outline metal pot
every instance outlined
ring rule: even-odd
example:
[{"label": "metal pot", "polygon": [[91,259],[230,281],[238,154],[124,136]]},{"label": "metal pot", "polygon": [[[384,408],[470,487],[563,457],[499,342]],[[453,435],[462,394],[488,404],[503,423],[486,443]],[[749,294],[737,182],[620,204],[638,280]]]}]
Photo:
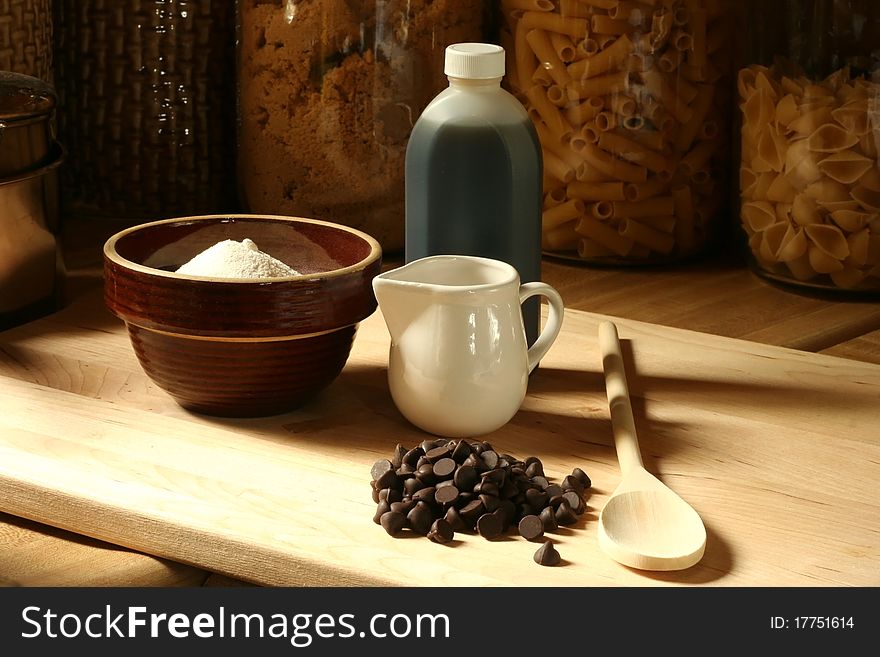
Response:
[{"label": "metal pot", "polygon": [[46,163],[51,154],[54,138],[51,120],[57,103],[57,97],[53,87],[45,81],[29,76],[8,71],[0,71],[0,179],[28,171]]},{"label": "metal pot", "polygon": [[61,260],[57,239],[59,224],[58,169],[65,158],[64,149],[56,141],[49,150],[48,163],[27,172],[0,179],[0,329],[5,329],[55,310]]}]

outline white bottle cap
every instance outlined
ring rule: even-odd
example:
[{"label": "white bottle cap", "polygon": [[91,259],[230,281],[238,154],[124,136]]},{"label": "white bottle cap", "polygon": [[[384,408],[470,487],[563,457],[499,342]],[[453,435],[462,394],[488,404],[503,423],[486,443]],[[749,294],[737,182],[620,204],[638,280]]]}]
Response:
[{"label": "white bottle cap", "polygon": [[447,76],[474,80],[500,78],[505,75],[505,59],[504,50],[501,46],[485,43],[458,43],[447,47],[445,53],[445,66],[444,71]]}]

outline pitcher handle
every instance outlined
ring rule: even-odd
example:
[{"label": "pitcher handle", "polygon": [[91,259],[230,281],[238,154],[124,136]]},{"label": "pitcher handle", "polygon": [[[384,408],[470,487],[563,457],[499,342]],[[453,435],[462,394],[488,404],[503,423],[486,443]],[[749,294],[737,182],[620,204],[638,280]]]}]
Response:
[{"label": "pitcher handle", "polygon": [[561,329],[564,312],[564,305],[561,295],[551,285],[541,282],[530,282],[520,285],[520,305],[531,297],[540,295],[546,297],[549,303],[549,311],[547,321],[538,337],[528,351],[528,372],[531,373],[549,349],[557,337]]}]

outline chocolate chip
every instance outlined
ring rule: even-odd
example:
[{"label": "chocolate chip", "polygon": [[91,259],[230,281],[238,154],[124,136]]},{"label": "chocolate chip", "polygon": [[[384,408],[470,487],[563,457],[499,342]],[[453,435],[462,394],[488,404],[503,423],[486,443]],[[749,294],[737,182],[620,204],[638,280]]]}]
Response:
[{"label": "chocolate chip", "polygon": [[444,507],[453,504],[458,499],[459,493],[458,489],[453,485],[446,485],[448,486],[437,487],[434,496],[436,503]]},{"label": "chocolate chip", "polygon": [[406,464],[410,466],[414,470],[418,461],[420,457],[424,456],[424,452],[420,447],[416,447],[406,452],[402,460],[402,464]]},{"label": "chocolate chip", "polygon": [[535,509],[538,510],[543,509],[547,504],[549,497],[546,492],[533,488],[525,490],[525,498],[527,503]]},{"label": "chocolate chip", "polygon": [[496,496],[483,493],[479,495],[479,500],[481,501],[486,512],[492,512],[499,508],[501,503],[499,498]]},{"label": "chocolate chip", "polygon": [[480,455],[487,469],[490,470],[497,468],[499,458],[497,453],[491,449],[485,449]]},{"label": "chocolate chip", "polygon": [[415,472],[414,466],[408,463],[404,463],[395,471],[399,478],[404,479]]},{"label": "chocolate chip", "polygon": [[425,454],[436,446],[433,439],[426,439],[421,442],[419,446],[421,449],[423,454]]},{"label": "chocolate chip", "polygon": [[445,457],[440,459],[433,464],[433,472],[436,477],[441,480],[452,477],[457,467],[456,461],[449,457]]},{"label": "chocolate chip", "polygon": [[543,464],[539,461],[534,461],[527,466],[525,472],[528,477],[544,476]]},{"label": "chocolate chip", "polygon": [[482,460],[479,455],[474,452],[469,455],[465,460],[462,465],[471,467],[478,473],[487,470],[485,464]]},{"label": "chocolate chip", "polygon": [[557,522],[560,525],[569,525],[577,523],[577,517],[569,503],[569,502],[563,499],[557,508],[555,513]]},{"label": "chocolate chip", "polygon": [[496,513],[484,513],[478,518],[476,526],[480,535],[487,539],[494,539],[501,535],[503,528],[503,523],[501,518]]},{"label": "chocolate chip", "polygon": [[379,491],[378,494],[379,501],[387,501],[389,504],[393,502],[400,501],[402,498],[402,494],[400,490],[395,488],[386,488]]},{"label": "chocolate chip", "polygon": [[403,513],[404,515],[408,513],[414,505],[415,503],[412,499],[408,499],[397,502],[390,503],[390,510],[396,512]]},{"label": "chocolate chip", "polygon": [[396,474],[395,470],[390,467],[390,461],[387,461],[389,468],[383,472],[376,480],[377,489],[390,488],[396,488],[400,486],[400,477]]},{"label": "chocolate chip", "polygon": [[475,485],[480,481],[479,475],[474,467],[464,464],[458,467],[453,477],[453,480],[457,488],[462,491],[468,490],[472,490]]},{"label": "chocolate chip", "polygon": [[419,534],[427,534],[433,522],[434,517],[430,507],[425,502],[419,501],[415,505],[407,514],[406,518],[410,529]]},{"label": "chocolate chip", "polygon": [[414,494],[419,490],[425,487],[425,484],[420,480],[415,477],[410,477],[404,481],[403,487],[405,492],[410,496]]},{"label": "chocolate chip", "polygon": [[371,476],[373,481],[377,481],[387,472],[396,470],[391,461],[387,459],[378,459],[373,465],[371,469]]},{"label": "chocolate chip", "polygon": [[518,530],[520,535],[528,540],[533,540],[542,536],[544,532],[544,526],[540,517],[536,515],[527,515],[521,519],[518,525]]},{"label": "chocolate chip", "polygon": [[475,527],[477,519],[485,512],[482,501],[478,499],[474,499],[469,502],[463,507],[459,509],[459,513],[464,522],[471,527]]},{"label": "chocolate chip", "polygon": [[539,516],[541,518],[545,532],[552,532],[558,530],[558,522],[555,513],[555,511],[552,507],[548,506],[540,511]]},{"label": "chocolate chip", "polygon": [[434,473],[432,464],[428,463],[424,463],[416,470],[415,476],[426,485],[433,485],[437,479]]},{"label": "chocolate chip", "polygon": [[560,563],[561,557],[559,553],[554,546],[552,540],[548,540],[534,553],[534,558],[535,562],[543,566],[554,566]]},{"label": "chocolate chip", "polygon": [[452,458],[458,463],[463,463],[466,458],[471,454],[473,450],[467,440],[461,439],[457,443],[452,453]]},{"label": "chocolate chip", "polygon": [[454,539],[454,531],[450,523],[441,517],[433,522],[426,536],[435,543],[448,543]]},{"label": "chocolate chip", "polygon": [[576,478],[583,486],[585,490],[591,487],[591,479],[581,468],[575,467],[572,471],[572,476]]},{"label": "chocolate chip", "polygon": [[561,483],[561,487],[562,487],[564,491],[573,490],[579,493],[582,493],[584,489],[582,483],[574,477],[568,474]]},{"label": "chocolate chip", "polygon": [[567,501],[575,514],[580,515],[585,511],[586,506],[584,500],[578,492],[574,490],[568,490],[563,495],[563,499]]},{"label": "chocolate chip", "polygon": [[446,511],[444,518],[450,525],[453,530],[459,532],[465,532],[469,530],[468,526],[461,517],[457,509],[450,507]]},{"label": "chocolate chip", "polygon": [[500,492],[497,485],[490,481],[484,480],[473,487],[473,492],[479,495],[484,494],[495,496],[497,497]]},{"label": "chocolate chip", "polygon": [[380,525],[385,529],[388,534],[393,536],[400,532],[407,524],[407,519],[404,514],[394,511],[389,511],[380,516]]},{"label": "chocolate chip", "polygon": [[371,494],[373,502],[376,503],[380,502],[379,491],[376,486],[376,482],[371,480],[371,486],[372,490]]},{"label": "chocolate chip", "polygon": [[403,462],[403,458],[407,451],[402,445],[398,443],[395,447],[391,460],[392,465],[395,470],[401,466]]},{"label": "chocolate chip", "polygon": [[530,478],[530,481],[537,486],[542,490],[546,490],[546,489],[550,484],[549,480],[543,476],[535,476]]},{"label": "chocolate chip", "polygon": [[435,487],[431,486],[426,486],[413,493],[412,498],[414,500],[417,502],[433,503],[435,495]]},{"label": "chocolate chip", "polygon": [[562,495],[564,491],[560,485],[556,484],[551,484],[544,489],[550,498],[552,498],[558,495]]},{"label": "chocolate chip", "polygon": [[451,451],[446,443],[444,445],[436,447],[427,452],[426,451],[426,456],[430,462],[435,463],[442,459],[447,458],[451,455]]},{"label": "chocolate chip", "polygon": [[516,517],[517,513],[516,505],[510,499],[506,499],[501,501],[500,505],[498,510],[502,512],[504,530],[506,531],[512,522],[513,523]]},{"label": "chocolate chip", "polygon": [[378,503],[376,512],[373,519],[375,523],[379,524],[382,515],[390,511],[390,504],[386,501],[383,500]]}]

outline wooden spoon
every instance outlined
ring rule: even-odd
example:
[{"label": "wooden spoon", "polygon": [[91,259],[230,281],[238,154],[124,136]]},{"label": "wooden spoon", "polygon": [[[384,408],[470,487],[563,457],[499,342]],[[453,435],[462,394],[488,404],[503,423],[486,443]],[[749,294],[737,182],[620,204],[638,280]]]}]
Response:
[{"label": "wooden spoon", "polygon": [[622,478],[599,515],[599,546],[607,555],[624,565],[643,570],[666,571],[685,569],[697,563],[703,557],[706,540],[706,531],[701,519],[695,510],[673,491],[645,469],[640,454],[617,329],[614,323],[606,321],[599,325],[599,339],[614,437]]}]

